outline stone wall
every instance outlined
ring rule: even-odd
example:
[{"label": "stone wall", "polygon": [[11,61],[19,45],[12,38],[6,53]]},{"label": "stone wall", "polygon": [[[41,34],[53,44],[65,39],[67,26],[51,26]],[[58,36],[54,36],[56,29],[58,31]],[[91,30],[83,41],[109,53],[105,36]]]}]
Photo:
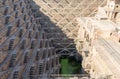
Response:
[{"label": "stone wall", "polygon": [[33,75],[37,75],[39,76],[43,74],[54,73],[59,73],[59,57],[55,52],[55,48],[50,44],[50,40],[46,38],[46,33],[41,29],[40,20],[35,18],[35,13],[33,13],[31,9],[30,0],[0,0],[0,79],[25,79],[29,77],[31,79],[35,79],[35,76],[31,76]]}]

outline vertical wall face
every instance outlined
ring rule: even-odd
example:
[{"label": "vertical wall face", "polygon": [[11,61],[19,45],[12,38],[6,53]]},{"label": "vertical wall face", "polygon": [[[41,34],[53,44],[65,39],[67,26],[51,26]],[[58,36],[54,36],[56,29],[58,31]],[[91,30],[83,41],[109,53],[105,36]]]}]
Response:
[{"label": "vertical wall face", "polygon": [[0,79],[23,79],[28,77],[31,79],[35,79],[32,75],[41,75],[45,73],[47,74],[50,73],[59,73],[59,64],[58,62],[59,58],[56,54],[55,52],[55,48],[50,45],[50,43],[49,38],[48,40],[45,33],[42,29],[41,30],[40,19],[36,19],[33,15],[33,13],[31,9],[31,5],[29,3],[30,0],[0,0]]}]

